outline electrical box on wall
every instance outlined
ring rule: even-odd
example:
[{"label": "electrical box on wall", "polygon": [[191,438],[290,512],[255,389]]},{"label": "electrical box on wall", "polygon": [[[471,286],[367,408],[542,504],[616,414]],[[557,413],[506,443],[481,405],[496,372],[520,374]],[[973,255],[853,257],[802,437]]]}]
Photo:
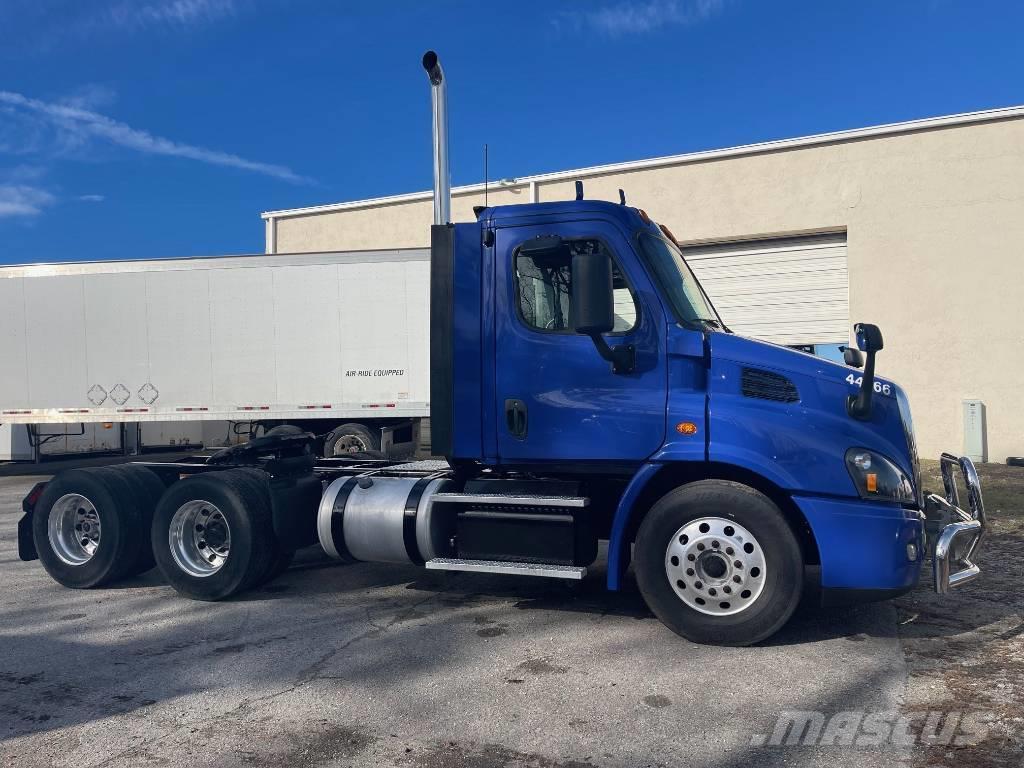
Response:
[{"label": "electrical box on wall", "polygon": [[976,462],[987,462],[987,430],[985,406],[981,400],[963,400],[964,454]]}]

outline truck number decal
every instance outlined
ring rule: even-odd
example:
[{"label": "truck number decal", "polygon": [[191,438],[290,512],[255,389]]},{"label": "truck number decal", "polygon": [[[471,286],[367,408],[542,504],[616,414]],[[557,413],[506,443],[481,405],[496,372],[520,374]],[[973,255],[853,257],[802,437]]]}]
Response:
[{"label": "truck number decal", "polygon": [[[873,387],[875,392],[881,394],[888,396],[892,396],[892,389],[890,384],[876,380]],[[846,378],[847,383],[857,387],[860,387],[863,378],[862,376],[856,377],[851,373]]]}]

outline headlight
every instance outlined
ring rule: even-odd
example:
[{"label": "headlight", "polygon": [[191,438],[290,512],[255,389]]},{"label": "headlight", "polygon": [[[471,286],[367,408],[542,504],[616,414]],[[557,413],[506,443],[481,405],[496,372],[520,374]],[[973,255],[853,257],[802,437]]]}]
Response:
[{"label": "headlight", "polygon": [[916,503],[914,484],[898,466],[884,456],[866,449],[852,448],[846,452],[846,465],[861,498],[909,503]]}]

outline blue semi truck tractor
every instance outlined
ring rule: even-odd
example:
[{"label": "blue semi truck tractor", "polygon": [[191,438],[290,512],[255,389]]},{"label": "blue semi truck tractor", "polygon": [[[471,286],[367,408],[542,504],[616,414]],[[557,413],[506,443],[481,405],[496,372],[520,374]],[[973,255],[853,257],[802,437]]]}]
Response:
[{"label": "blue semi truck tractor", "polygon": [[[809,591],[829,604],[888,598],[913,588],[930,556],[935,589],[942,593],[979,575],[973,559],[986,529],[978,476],[969,458],[942,455],[945,496],[923,496],[908,398],[897,384],[874,375],[875,357],[884,342],[877,326],[856,325],[857,346],[842,365],[731,333],[689,268],[673,236],[637,207],[585,199],[578,185],[576,200],[477,209],[476,222],[450,224],[445,78],[435,53],[423,56],[433,96],[435,223],[431,230],[431,418],[433,451],[447,461],[401,464],[365,457],[315,460],[312,435],[286,428],[237,446],[181,462],[66,471],[31,490],[18,531],[21,558],[38,560],[59,583],[76,588],[97,587],[156,566],[181,595],[204,600],[223,599],[265,582],[284,570],[296,549],[319,542],[329,555],[342,559],[569,580],[582,579],[606,544],[606,588],[621,590],[631,563],[639,590],[652,611],[674,632],[696,642],[743,646],[779,631]],[[961,472],[969,495],[962,509],[954,479]]]}]

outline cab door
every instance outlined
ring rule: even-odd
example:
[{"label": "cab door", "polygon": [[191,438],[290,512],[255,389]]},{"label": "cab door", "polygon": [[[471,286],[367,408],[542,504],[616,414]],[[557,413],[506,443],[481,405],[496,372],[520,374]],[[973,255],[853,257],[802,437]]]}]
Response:
[{"label": "cab door", "polygon": [[[667,394],[666,319],[661,304],[627,239],[614,224],[600,219],[550,225],[498,228],[494,248],[494,370],[496,454],[501,463],[563,462],[604,460],[629,463],[642,461],[658,450],[664,442]],[[611,255],[614,266],[615,330],[604,337],[611,346],[629,344],[635,348],[635,367],[629,373],[613,373],[611,365],[599,355],[591,338],[574,333],[571,322],[571,256],[538,257],[521,252],[520,247],[528,239],[559,236],[571,248],[603,249]]]}]

